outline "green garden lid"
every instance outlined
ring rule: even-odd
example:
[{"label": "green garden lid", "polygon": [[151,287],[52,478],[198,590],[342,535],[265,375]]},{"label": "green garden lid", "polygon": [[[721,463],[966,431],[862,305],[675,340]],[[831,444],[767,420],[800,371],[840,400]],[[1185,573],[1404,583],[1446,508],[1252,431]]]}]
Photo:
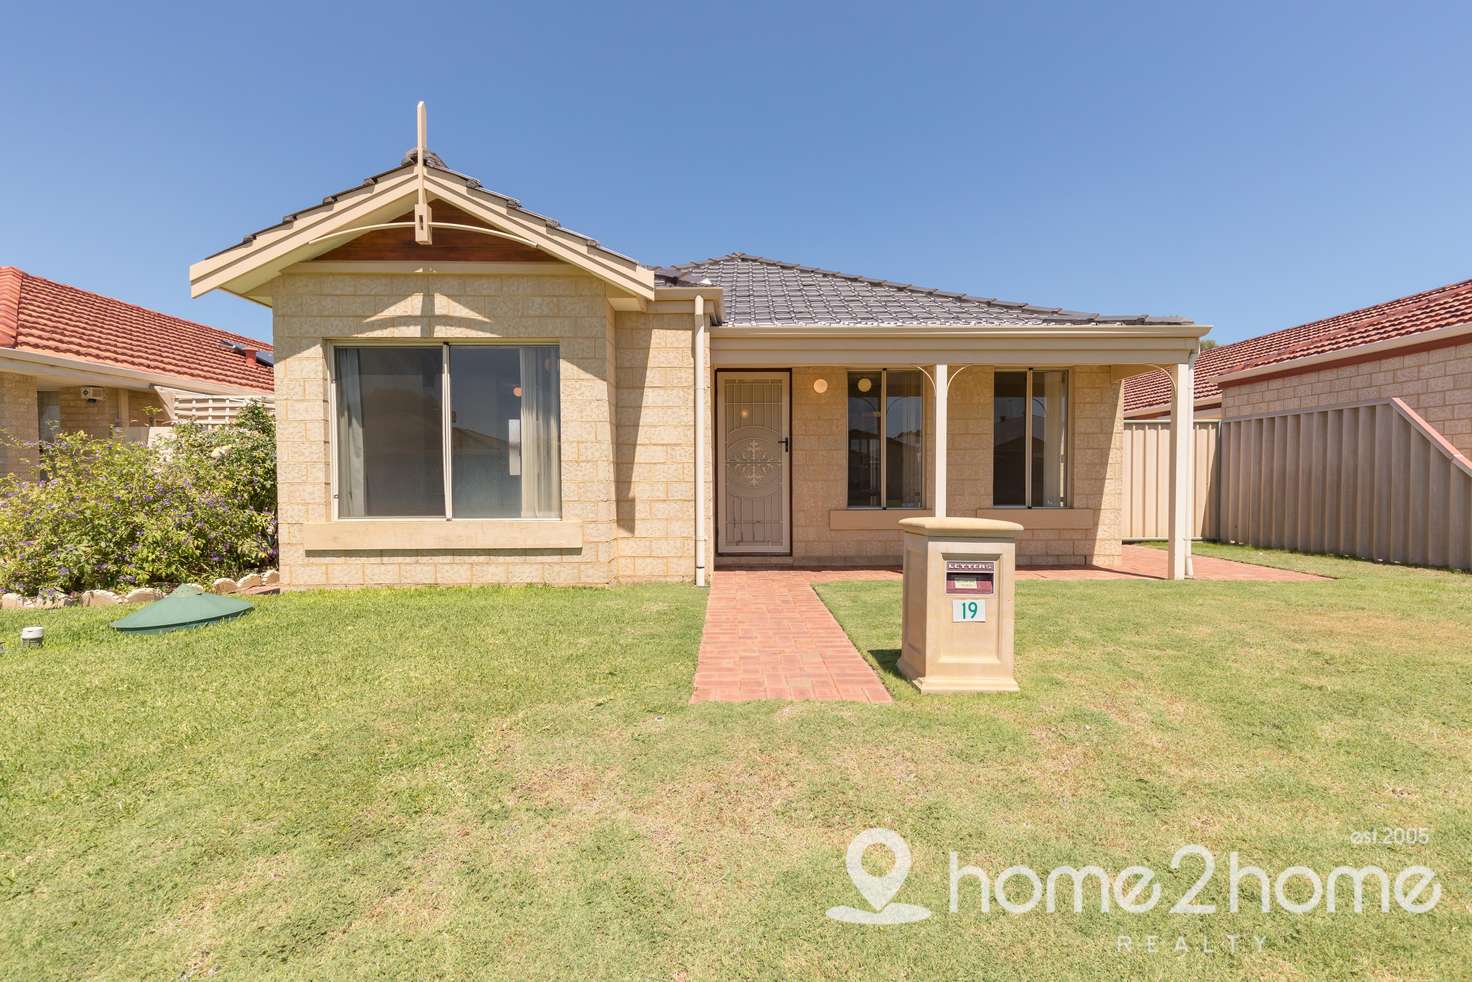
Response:
[{"label": "green garden lid", "polygon": [[151,634],[201,626],[239,616],[251,610],[253,605],[241,599],[205,593],[199,586],[184,585],[175,589],[170,595],[112,623],[113,628],[127,633]]}]

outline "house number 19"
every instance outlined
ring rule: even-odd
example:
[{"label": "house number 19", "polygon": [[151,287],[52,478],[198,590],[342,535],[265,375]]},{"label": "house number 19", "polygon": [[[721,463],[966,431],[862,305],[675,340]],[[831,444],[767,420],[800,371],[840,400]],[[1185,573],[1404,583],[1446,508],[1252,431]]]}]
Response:
[{"label": "house number 19", "polygon": [[984,622],[986,618],[986,605],[984,600],[953,600],[953,622]]}]

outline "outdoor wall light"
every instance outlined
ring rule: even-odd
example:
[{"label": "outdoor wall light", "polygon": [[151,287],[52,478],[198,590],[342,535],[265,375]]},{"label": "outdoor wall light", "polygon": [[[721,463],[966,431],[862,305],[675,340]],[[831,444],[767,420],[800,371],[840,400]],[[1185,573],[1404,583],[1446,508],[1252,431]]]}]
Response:
[{"label": "outdoor wall light", "polygon": [[821,395],[827,391],[828,387],[828,383],[826,379],[822,378],[818,378],[813,383],[813,388],[814,392]]}]

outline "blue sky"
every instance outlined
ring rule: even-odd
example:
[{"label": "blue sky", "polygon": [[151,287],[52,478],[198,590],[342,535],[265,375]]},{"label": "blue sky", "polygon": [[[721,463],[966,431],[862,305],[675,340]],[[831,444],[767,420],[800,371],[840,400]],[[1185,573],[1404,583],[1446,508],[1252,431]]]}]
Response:
[{"label": "blue sky", "polygon": [[1189,314],[1225,342],[1472,276],[1472,126],[1468,126],[1472,14],[1465,5],[1128,4],[592,4],[360,4],[307,5],[26,4],[9,9],[0,75],[7,134],[0,160],[5,196],[0,263],[229,329],[268,338],[269,310],[226,295],[188,299],[187,265],[398,160],[412,143],[415,100],[429,102],[430,144],[451,166],[648,264],[676,262],[739,250],[861,274],[1002,298],[1093,310]]}]

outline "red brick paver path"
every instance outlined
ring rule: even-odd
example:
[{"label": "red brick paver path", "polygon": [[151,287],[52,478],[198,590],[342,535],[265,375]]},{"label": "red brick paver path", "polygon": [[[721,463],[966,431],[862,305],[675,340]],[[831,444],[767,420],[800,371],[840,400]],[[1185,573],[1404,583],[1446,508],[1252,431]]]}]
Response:
[{"label": "red brick paver path", "polygon": [[[721,569],[713,577],[691,702],[767,699],[807,699],[891,702],[889,693],[812,589],[814,583],[844,580],[899,580],[898,569]],[[1125,544],[1120,567],[1039,567],[1018,569],[1017,579],[1078,580],[1166,579],[1168,557],[1164,550]],[[1325,579],[1315,575],[1197,555],[1193,559],[1194,576],[1201,580],[1288,582]]]},{"label": "red brick paver path", "polygon": [[824,579],[894,579],[895,572],[880,570],[813,571],[809,570],[721,570],[713,576],[691,702],[766,699],[848,700],[881,703],[892,702],[887,690],[815,593],[811,584]]}]

